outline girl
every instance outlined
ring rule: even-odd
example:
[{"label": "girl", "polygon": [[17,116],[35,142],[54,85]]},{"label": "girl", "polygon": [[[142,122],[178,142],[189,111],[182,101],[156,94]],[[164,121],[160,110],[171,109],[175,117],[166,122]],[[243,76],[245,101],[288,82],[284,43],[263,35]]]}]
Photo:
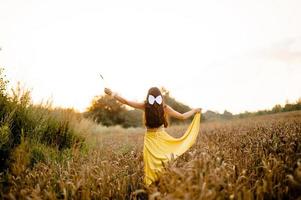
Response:
[{"label": "girl", "polygon": [[[162,95],[160,91],[156,86],[149,89],[145,102],[141,103],[127,100],[107,88],[104,90],[106,94],[110,95],[117,100],[122,103],[137,109],[140,109],[144,111],[145,121],[145,125],[147,129],[144,139],[143,157],[144,161],[144,168],[145,174],[144,181],[147,186],[158,179],[158,173],[163,169],[163,164],[170,160],[172,157],[175,158],[181,155],[191,147],[195,142],[199,131],[200,121],[200,114],[201,110],[200,108],[194,109],[182,114],[174,110],[168,105],[164,103]],[[168,116],[183,120],[188,118],[195,114],[196,114],[186,133],[180,138],[175,138],[166,133],[163,129],[168,126],[167,117]]]}]

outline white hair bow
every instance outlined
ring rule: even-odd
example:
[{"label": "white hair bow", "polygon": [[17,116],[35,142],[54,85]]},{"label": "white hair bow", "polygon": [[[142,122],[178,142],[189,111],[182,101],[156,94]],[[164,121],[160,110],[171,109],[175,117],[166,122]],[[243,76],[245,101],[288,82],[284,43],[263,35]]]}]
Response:
[{"label": "white hair bow", "polygon": [[163,100],[161,95],[159,95],[155,98],[153,95],[149,95],[148,98],[148,100],[149,104],[153,105],[155,101],[160,105],[161,104]]}]

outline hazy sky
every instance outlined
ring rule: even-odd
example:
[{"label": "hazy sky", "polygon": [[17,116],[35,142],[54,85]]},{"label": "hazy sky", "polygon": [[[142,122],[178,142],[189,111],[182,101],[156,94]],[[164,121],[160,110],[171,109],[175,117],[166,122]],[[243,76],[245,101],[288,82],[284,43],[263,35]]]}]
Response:
[{"label": "hazy sky", "polygon": [[5,72],[12,85],[19,81],[32,90],[34,103],[52,98],[54,105],[73,107],[82,111],[88,106],[95,95],[102,94],[103,83],[99,77],[99,73],[103,74],[108,85],[126,98],[142,101],[145,97],[148,88],[152,86],[163,86],[170,90],[173,97],[191,106],[222,112],[226,109],[234,113],[269,108],[278,103],[284,104],[286,100],[295,101],[301,96],[301,0],[257,0],[243,1],[239,0],[225,1],[166,1],[162,0],[142,1],[111,1],[39,0],[0,0],[0,66],[5,68]]}]

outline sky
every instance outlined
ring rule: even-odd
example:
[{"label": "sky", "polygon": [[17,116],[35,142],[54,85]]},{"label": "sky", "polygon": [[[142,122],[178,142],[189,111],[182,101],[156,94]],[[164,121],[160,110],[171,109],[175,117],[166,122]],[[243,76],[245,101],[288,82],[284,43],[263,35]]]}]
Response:
[{"label": "sky", "polygon": [[[32,98],[35,103],[51,99],[53,106],[72,107],[82,112],[88,107],[95,96],[103,94],[104,84],[129,100],[143,101],[150,86],[166,87],[173,97],[190,106],[221,112],[225,110],[235,113],[271,108],[276,104],[283,104],[287,101],[294,102],[301,97],[301,0],[276,0],[180,1],[174,0],[132,1],[112,0],[108,1],[92,0],[79,1],[73,0],[54,0],[50,1],[40,0],[0,0],[0,67],[5,68],[5,73],[13,88],[19,80],[24,87],[32,90]],[[106,81],[100,79],[100,72]]]}]

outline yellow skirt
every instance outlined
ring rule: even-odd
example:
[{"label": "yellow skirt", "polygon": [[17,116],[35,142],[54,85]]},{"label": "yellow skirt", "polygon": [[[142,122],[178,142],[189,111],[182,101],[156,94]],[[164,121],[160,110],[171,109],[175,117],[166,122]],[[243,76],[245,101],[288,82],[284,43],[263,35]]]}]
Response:
[{"label": "yellow skirt", "polygon": [[158,173],[163,169],[163,163],[169,161],[172,157],[175,158],[181,155],[189,149],[195,142],[199,132],[200,122],[200,113],[196,113],[192,122],[185,133],[181,138],[175,138],[171,136],[163,130],[155,131],[147,131],[144,138],[143,159],[144,157],[144,169],[145,173],[144,182],[146,185],[150,185],[153,182],[158,179]]}]

